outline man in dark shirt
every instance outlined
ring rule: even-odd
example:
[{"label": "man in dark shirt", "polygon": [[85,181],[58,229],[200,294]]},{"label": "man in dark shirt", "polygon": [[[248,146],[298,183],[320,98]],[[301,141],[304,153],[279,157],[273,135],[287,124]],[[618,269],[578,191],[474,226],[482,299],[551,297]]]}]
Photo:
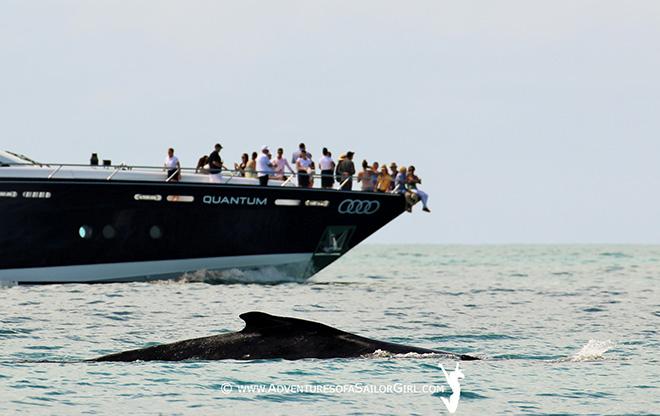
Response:
[{"label": "man in dark shirt", "polygon": [[208,160],[209,168],[210,168],[209,172],[212,174],[220,173],[223,167],[223,163],[220,157],[219,153],[222,148],[221,144],[215,144],[214,149],[209,156]]},{"label": "man in dark shirt", "polygon": [[341,161],[336,168],[336,174],[340,183],[343,183],[343,186],[341,186],[341,190],[352,190],[352,177],[355,173],[355,168],[353,160],[354,153],[350,151],[346,154],[346,158]]},{"label": "man in dark shirt", "polygon": [[295,165],[297,161],[301,156],[301,151],[305,151],[309,160],[312,160],[312,169],[314,164],[312,158],[312,154],[306,150],[306,146],[303,142],[299,144],[299,148],[297,151],[293,152],[291,162],[292,165]]}]

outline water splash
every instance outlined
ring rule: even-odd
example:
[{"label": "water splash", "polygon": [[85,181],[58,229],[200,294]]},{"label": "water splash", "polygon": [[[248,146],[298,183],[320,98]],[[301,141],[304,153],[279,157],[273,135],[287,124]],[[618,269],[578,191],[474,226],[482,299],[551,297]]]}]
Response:
[{"label": "water splash", "polygon": [[590,361],[603,359],[606,352],[611,349],[615,347],[615,343],[610,340],[601,341],[599,340],[589,340],[577,353],[570,357],[567,361],[576,362]]},{"label": "water splash", "polygon": [[18,286],[18,283],[14,281],[0,281],[0,289],[7,289],[12,288]]},{"label": "water splash", "polygon": [[269,266],[267,267],[240,269],[236,268],[219,271],[213,271],[201,270],[184,274],[175,280],[180,283],[197,282],[201,282],[213,284],[240,283],[250,283],[271,284],[291,282],[303,282],[307,279],[302,278],[296,270],[290,270],[286,268]]}]

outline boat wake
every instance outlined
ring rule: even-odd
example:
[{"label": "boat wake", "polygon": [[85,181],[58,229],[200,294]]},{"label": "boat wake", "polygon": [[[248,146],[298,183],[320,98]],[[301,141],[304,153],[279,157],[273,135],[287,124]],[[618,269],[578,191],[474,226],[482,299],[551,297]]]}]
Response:
[{"label": "boat wake", "polygon": [[14,281],[0,281],[0,290],[3,289],[8,289],[14,287],[18,285],[18,283]]},{"label": "boat wake", "polygon": [[246,283],[261,284],[298,283],[306,282],[305,280],[295,267],[283,267],[267,266],[265,267],[241,269],[235,268],[219,271],[200,270],[182,275],[175,280],[180,283],[186,283],[201,282],[211,284],[223,284]]}]

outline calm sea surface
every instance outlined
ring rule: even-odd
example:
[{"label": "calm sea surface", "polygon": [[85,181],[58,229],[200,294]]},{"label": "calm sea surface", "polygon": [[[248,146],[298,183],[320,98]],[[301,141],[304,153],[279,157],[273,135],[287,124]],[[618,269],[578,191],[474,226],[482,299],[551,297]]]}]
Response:
[{"label": "calm sea surface", "polygon": [[216,284],[184,282],[84,285],[18,286],[0,288],[0,414],[256,414],[449,414],[444,401],[452,393],[438,364],[452,371],[457,363],[435,357],[393,357],[385,355],[359,359],[190,362],[84,363],[80,360],[118,351],[242,329],[239,313],[256,310],[318,321],[371,338],[478,355],[485,360],[462,363],[461,395],[456,414],[660,414],[660,290],[660,246],[368,246],[360,247],[306,283],[260,284]]}]

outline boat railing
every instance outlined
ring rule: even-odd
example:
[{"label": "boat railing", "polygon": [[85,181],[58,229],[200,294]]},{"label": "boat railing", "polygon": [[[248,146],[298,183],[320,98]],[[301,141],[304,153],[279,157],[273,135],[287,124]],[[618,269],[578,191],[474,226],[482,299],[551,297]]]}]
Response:
[{"label": "boat railing", "polygon": [[[214,182],[226,184],[237,178],[247,179],[252,178],[256,180],[261,173],[269,174],[270,178],[269,186],[293,187],[298,186],[298,174],[292,172],[278,176],[270,172],[253,171],[248,173],[253,176],[246,176],[246,172],[242,170],[222,168],[219,173],[211,173],[208,169],[190,168],[181,167],[167,177],[167,169],[162,166],[130,165],[123,163],[116,165],[101,165],[54,163],[7,163],[2,166],[38,167],[51,170],[46,178],[53,179],[63,172],[63,168],[73,168],[101,170],[106,170],[110,173],[104,179],[108,181],[117,180],[116,175],[125,171],[156,172],[165,173],[164,181],[169,183],[177,181],[173,178],[178,177],[184,178],[188,175],[194,175],[198,177],[209,177],[213,174]],[[357,182],[357,175],[348,176],[337,186],[336,175],[331,175],[333,179],[333,189],[345,189],[349,182]],[[311,183],[310,187],[321,188],[321,179],[327,175],[314,172],[308,174]],[[182,182],[189,183],[183,179]]]}]

